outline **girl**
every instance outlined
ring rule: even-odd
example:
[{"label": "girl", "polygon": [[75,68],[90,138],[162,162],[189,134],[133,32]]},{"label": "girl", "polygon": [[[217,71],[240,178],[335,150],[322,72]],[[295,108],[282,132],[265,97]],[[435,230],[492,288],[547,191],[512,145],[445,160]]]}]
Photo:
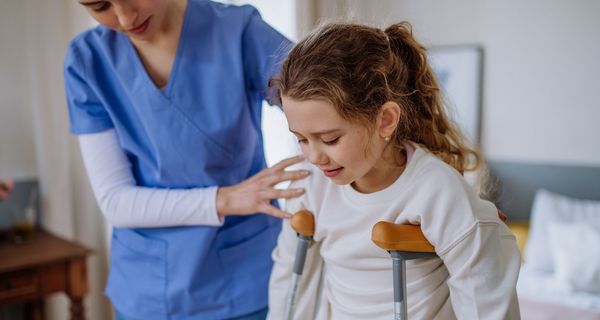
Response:
[{"label": "girl", "polygon": [[108,223],[114,226],[110,258],[111,266],[106,292],[117,312],[117,319],[264,319],[266,313],[268,280],[272,265],[270,257],[280,229],[280,218],[288,215],[273,204],[272,199],[298,196],[303,191],[274,189],[278,182],[302,178],[302,172],[283,172],[286,167],[299,161],[295,157],[266,170],[260,126],[261,105],[268,89],[268,79],[277,72],[289,41],[264,22],[256,10],[249,6],[231,6],[204,0],[78,0],[100,25],[78,35],[71,43],[65,61],[65,81],[72,133],[78,135],[83,157],[93,190]]},{"label": "girl", "polygon": [[[393,314],[392,264],[388,253],[375,246],[370,239],[372,226],[380,220],[408,224],[420,224],[424,234],[436,249],[437,258],[407,261],[408,315],[413,319],[519,319],[519,312],[515,288],[520,260],[514,236],[500,219],[494,205],[479,198],[462,177],[462,171],[477,169],[480,159],[476,152],[467,147],[461,135],[445,113],[439,87],[426,58],[426,51],[412,36],[409,24],[399,23],[382,30],[354,24],[334,24],[323,27],[296,45],[284,62],[280,77],[273,79],[272,86],[278,90],[291,131],[296,135],[306,158],[319,173],[293,185],[307,189],[301,198],[288,201],[287,209],[290,213],[304,208],[315,215],[314,243],[309,251],[295,309],[295,319],[389,319]],[[295,253],[296,235],[286,221],[273,256],[275,263],[270,282],[270,319],[280,319],[283,312]]]}]

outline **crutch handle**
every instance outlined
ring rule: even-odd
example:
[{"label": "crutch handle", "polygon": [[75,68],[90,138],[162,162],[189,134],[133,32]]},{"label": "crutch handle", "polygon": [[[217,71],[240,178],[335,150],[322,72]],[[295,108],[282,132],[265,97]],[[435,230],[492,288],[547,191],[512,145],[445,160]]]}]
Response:
[{"label": "crutch handle", "polygon": [[314,217],[312,213],[306,210],[300,210],[293,215],[291,219],[291,225],[294,230],[299,234],[308,237],[312,237],[314,234],[315,226]]},{"label": "crutch handle", "polygon": [[371,239],[377,246],[387,251],[413,252],[434,253],[435,249],[424,236],[419,225],[397,224],[384,221],[380,221],[373,226]]}]

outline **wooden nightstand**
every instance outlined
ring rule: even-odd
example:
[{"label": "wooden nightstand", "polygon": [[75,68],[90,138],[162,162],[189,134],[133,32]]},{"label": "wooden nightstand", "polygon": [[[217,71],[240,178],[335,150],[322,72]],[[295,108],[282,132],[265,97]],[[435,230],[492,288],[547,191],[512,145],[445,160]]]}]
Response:
[{"label": "wooden nightstand", "polygon": [[30,318],[43,320],[42,303],[44,297],[57,292],[65,292],[71,300],[71,320],[84,319],[83,299],[88,290],[86,267],[86,258],[91,250],[73,242],[62,239],[42,230],[35,230],[32,235],[30,241],[22,244],[0,243],[0,306],[18,303],[28,303],[32,308],[28,313]]}]

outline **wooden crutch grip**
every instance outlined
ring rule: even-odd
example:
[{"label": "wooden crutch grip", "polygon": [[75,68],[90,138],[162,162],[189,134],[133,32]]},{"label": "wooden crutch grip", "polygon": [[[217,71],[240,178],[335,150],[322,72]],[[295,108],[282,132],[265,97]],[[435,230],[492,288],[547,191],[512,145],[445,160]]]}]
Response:
[{"label": "wooden crutch grip", "polygon": [[424,236],[419,225],[400,224],[396,224],[384,221],[380,221],[373,226],[371,239],[377,246],[387,251],[414,252],[435,253],[435,249]]},{"label": "wooden crutch grip", "polygon": [[313,237],[315,228],[314,217],[312,213],[306,210],[300,210],[293,215],[291,219],[291,225],[294,230],[301,235],[309,237]]}]

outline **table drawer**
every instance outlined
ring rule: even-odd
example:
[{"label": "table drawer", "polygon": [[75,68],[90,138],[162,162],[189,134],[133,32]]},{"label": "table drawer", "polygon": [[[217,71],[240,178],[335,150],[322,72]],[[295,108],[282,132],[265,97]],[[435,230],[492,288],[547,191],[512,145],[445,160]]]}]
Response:
[{"label": "table drawer", "polygon": [[39,287],[39,281],[37,273],[30,271],[25,272],[16,272],[0,274],[0,301],[18,299],[31,297],[37,294]]}]

